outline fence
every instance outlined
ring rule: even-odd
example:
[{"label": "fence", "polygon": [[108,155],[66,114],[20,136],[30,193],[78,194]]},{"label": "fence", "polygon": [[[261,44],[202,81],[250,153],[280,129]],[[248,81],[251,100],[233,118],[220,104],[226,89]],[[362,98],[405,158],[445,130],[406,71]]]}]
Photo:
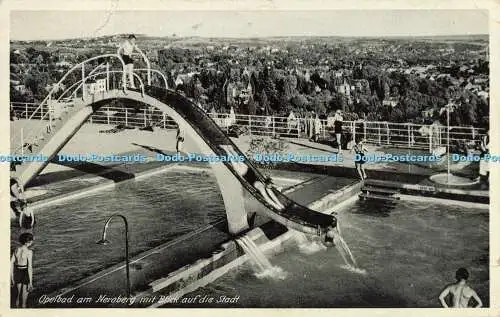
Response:
[{"label": "fence", "polygon": [[[349,141],[359,137],[365,138],[367,143],[397,147],[433,150],[447,145],[448,130],[446,126],[383,122],[353,121],[343,121],[343,139]],[[223,129],[228,133],[230,128],[236,126],[252,135],[259,136],[277,136],[291,138],[310,138],[314,136],[315,124],[313,119],[301,118],[290,120],[286,117],[209,113],[210,117]],[[177,127],[175,121],[156,108],[141,106],[125,106],[107,106],[101,108],[91,116],[88,122],[112,125],[125,125],[131,127],[138,127],[153,126],[168,129]],[[485,131],[480,128],[451,126],[449,132],[450,144],[455,145],[462,143],[470,145],[479,143]],[[37,107],[36,104],[12,102],[11,109],[19,119],[28,118]],[[320,120],[319,129],[319,137],[323,139],[334,139],[333,127],[325,120]],[[38,116],[32,118],[40,119],[48,109],[43,108]]]}]

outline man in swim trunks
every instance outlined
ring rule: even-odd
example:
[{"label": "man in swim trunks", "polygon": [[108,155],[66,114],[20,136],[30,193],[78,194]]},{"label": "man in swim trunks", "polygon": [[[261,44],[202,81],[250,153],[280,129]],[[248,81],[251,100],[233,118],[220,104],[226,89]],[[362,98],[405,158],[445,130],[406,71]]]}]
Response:
[{"label": "man in swim trunks", "polygon": [[28,294],[33,288],[33,270],[32,265],[33,251],[29,249],[33,243],[33,236],[30,232],[21,234],[19,239],[21,246],[16,249],[11,259],[11,283],[17,287],[16,307],[19,308],[20,299],[22,298],[22,308],[27,308],[27,300]]},{"label": "man in swim trunks", "polygon": [[[144,55],[142,51],[137,47],[136,43],[136,39],[135,35],[131,34],[126,41],[121,44],[116,53],[121,56],[125,64],[125,70],[128,75],[130,84],[130,88],[136,89],[134,82],[133,72],[134,62],[132,57],[135,49],[139,54]],[[123,86],[126,87],[126,81]]]},{"label": "man in swim trunks", "polygon": [[474,298],[477,303],[476,308],[482,307],[482,302],[478,295],[471,287],[467,285],[467,280],[469,276],[469,272],[464,268],[459,268],[456,272],[456,278],[457,282],[453,284],[446,287],[442,292],[439,297],[440,302],[445,308],[449,308],[445,300],[445,299],[450,293],[452,296],[453,308],[465,308],[469,307],[469,302],[471,298]]}]

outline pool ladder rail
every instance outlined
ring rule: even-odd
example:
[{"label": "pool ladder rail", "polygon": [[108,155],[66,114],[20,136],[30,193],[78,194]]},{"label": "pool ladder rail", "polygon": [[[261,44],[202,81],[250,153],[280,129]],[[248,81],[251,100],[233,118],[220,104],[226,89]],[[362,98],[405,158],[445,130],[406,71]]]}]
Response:
[{"label": "pool ladder rail", "polygon": [[362,200],[372,200],[385,201],[394,202],[401,199],[397,196],[400,192],[399,190],[395,189],[381,187],[375,186],[365,185],[361,188],[361,192],[358,197]]}]

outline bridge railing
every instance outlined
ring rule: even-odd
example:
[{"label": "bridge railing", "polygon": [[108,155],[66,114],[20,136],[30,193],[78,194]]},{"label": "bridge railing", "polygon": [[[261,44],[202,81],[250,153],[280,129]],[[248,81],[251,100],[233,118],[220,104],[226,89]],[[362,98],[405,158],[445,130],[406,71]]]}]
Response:
[{"label": "bridge railing", "polygon": [[[359,137],[367,139],[367,143],[383,146],[422,149],[432,151],[437,148],[447,146],[447,127],[445,126],[369,121],[343,121],[343,138],[349,141]],[[304,138],[309,139],[314,137],[314,121],[302,118],[295,120],[290,120],[286,117],[272,116],[244,115],[239,114],[233,115],[226,113],[210,113],[210,115],[220,127],[226,131],[235,126],[253,136],[279,136],[289,138]],[[154,126],[167,129],[176,127],[175,121],[157,109],[146,107],[132,107],[124,105],[120,106],[106,106],[92,115],[88,122],[93,123],[116,125],[122,124],[131,127],[139,127]],[[478,144],[485,133],[484,129],[459,126],[450,126],[450,145],[460,142],[468,144]],[[333,141],[335,137],[332,125],[328,120],[320,120],[319,138]],[[25,119],[36,105],[23,103],[11,103],[12,108],[18,113],[24,114],[20,117]]]},{"label": "bridge railing", "polygon": [[[115,54],[106,54],[90,58],[74,66],[55,84],[54,84],[46,97],[42,101],[30,114],[26,119],[28,120],[47,120],[52,121],[52,115],[54,111],[53,105],[53,101],[60,101],[69,91],[65,85],[72,87],[75,81],[81,81],[81,83],[72,93],[74,98],[79,88],[82,94],[82,98],[85,98],[87,92],[85,82],[89,76],[89,74],[93,74],[105,64],[109,73],[110,63],[111,59],[117,59],[120,63],[123,74],[122,82],[125,83],[125,64],[121,57]],[[13,152],[17,154],[23,154],[25,143],[29,143],[37,139],[39,135],[43,134],[45,127],[41,129],[35,125],[26,124],[18,140],[13,142],[20,145]],[[95,61],[99,62],[96,67],[90,64]],[[91,70],[88,72],[89,65]],[[25,117],[27,112],[25,108]],[[79,72],[78,76],[75,72]],[[59,91],[63,91],[62,95]]]},{"label": "bridge railing", "polygon": [[[432,151],[437,148],[447,146],[447,126],[369,121],[343,121],[343,137],[350,141],[359,137],[365,138],[368,143],[377,145],[421,149]],[[220,127],[227,132],[231,126],[235,126],[253,136],[278,136],[292,138],[313,138],[315,133],[313,120],[301,118],[289,121],[287,117],[232,114],[226,113],[210,113],[210,115]],[[88,122],[115,125],[121,124],[134,127],[156,126],[162,128],[175,128],[176,124],[173,120],[157,109],[151,108],[134,108],[123,106],[111,106],[103,108],[91,116]],[[450,145],[460,142],[468,144],[478,144],[485,133],[484,129],[459,126],[450,126]],[[332,124],[325,120],[320,120],[321,124],[319,131],[319,139],[335,140]],[[29,113],[36,105],[23,103],[11,103],[12,108],[18,113],[22,114],[21,118],[30,117]]]}]

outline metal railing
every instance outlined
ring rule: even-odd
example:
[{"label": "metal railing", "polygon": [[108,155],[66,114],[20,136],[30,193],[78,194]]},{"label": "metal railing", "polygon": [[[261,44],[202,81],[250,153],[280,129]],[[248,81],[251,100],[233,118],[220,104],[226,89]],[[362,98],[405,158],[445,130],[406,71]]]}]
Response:
[{"label": "metal railing", "polygon": [[[51,105],[53,98],[58,101],[64,96],[55,97],[67,78],[76,71],[81,69],[81,84],[73,91],[73,95],[76,97],[77,90],[81,87],[82,94],[82,98],[86,98],[85,82],[89,74],[92,74],[102,67],[103,63],[101,63],[95,67],[86,76],[86,68],[92,61],[115,58],[120,62],[123,75],[122,81],[124,84],[124,89],[126,89],[125,84],[125,63],[119,55],[115,54],[106,54],[90,58],[72,67],[52,88],[40,104],[32,111],[27,120],[47,120],[52,121],[52,115],[53,111]],[[14,152],[23,154],[25,142],[25,140],[29,140],[31,142],[33,138],[36,141],[39,135],[43,134],[45,127],[41,129],[39,127],[35,128],[26,125],[29,130],[27,137],[25,134],[24,127],[21,135],[21,140],[15,141],[14,145],[20,142],[20,146],[16,148]],[[107,62],[107,69],[109,72],[109,59]],[[62,93],[66,94],[69,90],[67,89]],[[44,108],[46,109],[45,113],[43,112]],[[35,116],[40,117],[35,119]]]},{"label": "metal railing", "polygon": [[[363,137],[371,144],[420,149],[426,149],[432,152],[435,148],[447,146],[447,127],[443,126],[406,123],[376,122],[370,121],[343,121],[343,137],[350,141],[358,137]],[[222,129],[228,132],[230,127],[238,127],[254,136],[278,136],[290,138],[312,138],[314,134],[314,121],[310,119],[299,118],[295,120],[290,120],[286,117],[247,115],[231,115],[227,113],[211,113],[209,114]],[[154,126],[167,129],[176,127],[176,122],[162,112],[152,107],[133,108],[124,105],[120,106],[105,106],[91,116],[88,122],[115,125],[125,125],[131,127],[139,127]],[[477,143],[485,133],[484,129],[470,127],[450,126],[450,144],[456,142]],[[335,139],[333,128],[327,120],[320,120],[319,137],[323,139]],[[28,113],[35,105],[22,103],[12,103],[13,110],[23,114],[22,118],[28,117]]]}]

